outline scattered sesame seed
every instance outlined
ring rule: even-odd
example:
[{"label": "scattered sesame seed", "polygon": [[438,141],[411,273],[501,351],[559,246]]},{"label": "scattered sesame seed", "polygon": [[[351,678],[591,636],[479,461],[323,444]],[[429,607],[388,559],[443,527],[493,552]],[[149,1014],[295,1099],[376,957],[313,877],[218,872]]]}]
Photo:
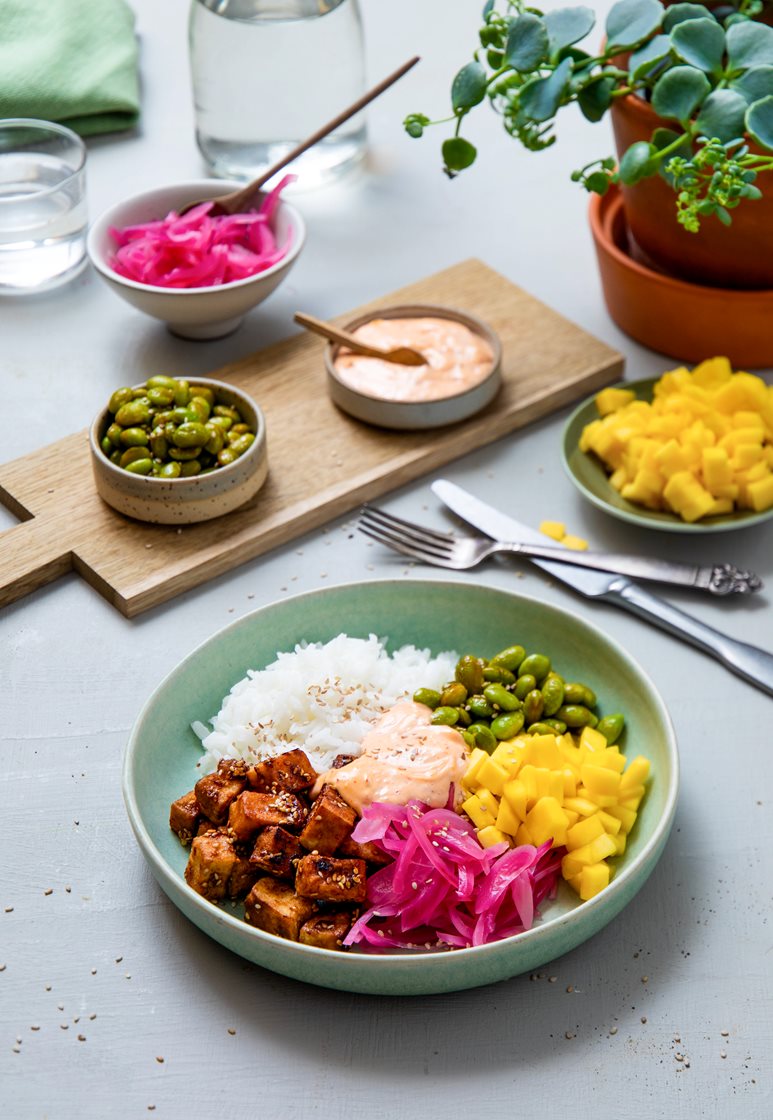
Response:
[{"label": "scattered sesame seed", "polygon": [[63,1011],[64,1011],[64,1005],[60,1005],[62,1004],[58,1005],[57,1006],[58,1010]]},{"label": "scattered sesame seed", "polygon": [[729,1031],[725,1030],[724,1030],[720,1032],[722,1037],[725,1038],[729,1036]]},{"label": "scattered sesame seed", "polygon": [[52,986],[49,984],[47,985],[45,985],[45,991],[47,991],[47,992],[52,990]]},{"label": "scattered sesame seed", "polygon": [[73,1018],[73,1023],[76,1024],[80,1021],[80,1016],[77,1016]]},{"label": "scattered sesame seed", "polygon": [[557,976],[551,976],[547,978],[550,983],[554,983],[557,982]]},{"label": "scattered sesame seed", "polygon": [[[156,1106],[154,1105],[148,1105],[147,1108],[148,1111],[155,1111]],[[178,530],[179,533],[182,530]]]},{"label": "scattered sesame seed", "polygon": [[49,889],[44,890],[44,896],[49,896],[54,893],[52,888],[47,888]]},{"label": "scattered sesame seed", "polygon": [[65,1023],[61,1023],[60,1025],[60,1029],[64,1030],[68,1030],[69,1028],[69,1024]]},{"label": "scattered sesame seed", "polygon": [[675,1053],[674,1057],[677,1062],[683,1062],[684,1060],[684,1055],[679,1052]]},{"label": "scattered sesame seed", "polygon": [[641,1018],[641,1022],[642,1024],[646,1024],[647,1022],[647,1018],[646,1016],[642,1016]]},{"label": "scattered sesame seed", "polygon": [[618,1031],[618,1029],[616,1026],[612,1026],[609,1031],[610,1035],[616,1035]]},{"label": "scattered sesame seed", "polygon": [[720,1058],[722,1059],[726,1059],[727,1057],[727,1052],[725,1051],[720,1051]]},{"label": "scattered sesame seed", "polygon": [[7,907],[5,907],[5,913],[9,913],[13,912],[14,908],[11,906]]},{"label": "scattered sesame seed", "polygon": [[21,1052],[20,1048],[18,1046],[14,1046],[13,1048],[12,1046],[12,1051],[17,1054]]},{"label": "scattered sesame seed", "polygon": [[66,893],[71,893],[72,888],[70,887],[72,886],[67,885],[65,888]]},{"label": "scattered sesame seed", "polygon": [[1,972],[5,971],[7,966],[3,963],[4,964],[0,964],[0,972]]},{"label": "scattered sesame seed", "polygon": [[94,975],[97,973],[97,969],[96,968],[92,968],[91,970],[91,974]]},{"label": "scattered sesame seed", "polygon": [[93,1013],[89,1015],[89,1019],[92,1021],[96,1019],[97,1016],[96,1013]]},{"label": "scattered sesame seed", "polygon": [[81,1034],[80,1033],[77,1037],[78,1041],[82,1042],[86,1041],[86,1036]]},{"label": "scattered sesame seed", "polygon": [[566,989],[566,992],[570,994],[574,992],[574,990],[575,990],[573,985],[568,985]]},{"label": "scattered sesame seed", "polygon": [[161,1056],[156,1056],[156,1062],[160,1064],[164,1064],[164,1058]]},{"label": "scattered sesame seed", "polygon": [[146,549],[152,549],[152,547],[153,547],[151,543],[146,543],[145,546]]},{"label": "scattered sesame seed", "polygon": [[31,1025],[30,1028],[31,1031],[35,1031],[36,1032],[40,1030],[40,1026],[38,1025]]},{"label": "scattered sesame seed", "polygon": [[124,957],[120,956],[116,958],[115,959],[115,963],[121,963]]},{"label": "scattered sesame seed", "polygon": [[648,982],[649,978],[646,974],[641,977],[641,982],[646,984]]},{"label": "scattered sesame seed", "polygon": [[131,979],[131,974],[128,973],[124,975],[126,979],[129,980]]},{"label": "scattered sesame seed", "polygon": [[228,1029],[227,1033],[232,1036],[236,1035],[236,1030],[233,1028],[228,1028]]},{"label": "scattered sesame seed", "polygon": [[566,1030],[565,1035],[565,1039],[570,1040],[574,1038],[576,1036],[571,1032]]}]

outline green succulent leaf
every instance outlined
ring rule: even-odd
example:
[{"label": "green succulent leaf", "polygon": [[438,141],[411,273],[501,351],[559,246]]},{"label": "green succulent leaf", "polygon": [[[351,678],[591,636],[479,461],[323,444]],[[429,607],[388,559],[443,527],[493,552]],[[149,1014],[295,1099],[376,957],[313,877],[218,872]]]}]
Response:
[{"label": "green succulent leaf", "polygon": [[572,59],[564,59],[549,76],[532,80],[522,88],[519,100],[522,112],[532,120],[538,122],[547,121],[555,115],[569,81],[572,70]]},{"label": "green succulent leaf", "polygon": [[495,5],[495,0],[486,0],[481,15],[485,21],[493,9]]},{"label": "green succulent leaf", "polygon": [[663,21],[663,31],[667,33],[671,31],[676,25],[687,20],[702,19],[707,18],[707,9],[703,4],[689,3],[678,3],[669,7],[665,14]]},{"label": "green succulent leaf", "polygon": [[709,81],[702,72],[689,66],[678,66],[670,69],[659,78],[653,89],[652,98],[652,107],[659,116],[666,118],[674,118],[680,121],[688,121],[706,97],[711,88]]},{"label": "green succulent leaf", "polygon": [[455,111],[470,109],[484,100],[487,88],[487,76],[485,68],[479,62],[470,62],[457,73],[452,84],[451,94],[452,106]]},{"label": "green succulent leaf", "polygon": [[505,52],[505,58],[508,64],[516,70],[525,73],[530,73],[549,57],[549,45],[548,34],[542,19],[528,12],[514,19],[508,34]]},{"label": "green succulent leaf", "polygon": [[572,7],[547,12],[544,17],[544,23],[548,34],[550,57],[555,56],[562,48],[572,45],[586,36],[595,25],[595,13],[588,7]]},{"label": "green succulent leaf", "polygon": [[602,119],[603,115],[609,107],[612,99],[611,95],[615,85],[615,79],[600,78],[580,89],[577,96],[577,101],[581,111],[586,119],[594,123]]},{"label": "green succulent leaf", "polygon": [[660,0],[619,0],[611,9],[607,19],[606,28],[608,47],[628,48],[636,45],[645,39],[660,27],[663,15],[663,6]]},{"label": "green succulent leaf", "polygon": [[610,178],[603,171],[596,171],[586,176],[584,180],[584,185],[588,191],[600,195],[604,195],[607,191],[610,185]]},{"label": "green succulent leaf", "polygon": [[735,23],[727,29],[726,38],[730,70],[735,71],[773,64],[773,29],[759,22],[747,20]]},{"label": "green succulent leaf", "polygon": [[619,172],[622,182],[627,185],[631,185],[653,173],[658,168],[652,158],[656,153],[654,146],[645,141],[638,141],[631,145],[624,154],[620,162]]},{"label": "green succulent leaf", "polygon": [[442,154],[447,172],[453,173],[463,170],[472,165],[477,155],[477,150],[470,142],[460,137],[453,137],[445,141],[442,146]]},{"label": "green succulent leaf", "polygon": [[630,77],[634,80],[646,76],[654,66],[661,62],[670,55],[671,47],[671,41],[668,35],[658,34],[636,51],[631,54],[628,67]]},{"label": "green succulent leaf", "polygon": [[773,151],[773,95],[769,95],[753,103],[747,110],[745,119],[746,129],[753,139],[763,147]]},{"label": "green succulent leaf", "polygon": [[703,103],[696,120],[696,127],[700,134],[726,142],[743,136],[745,129],[746,100],[740,93],[727,89],[719,89],[711,92]]},{"label": "green succulent leaf", "polygon": [[717,21],[711,18],[687,20],[676,25],[669,36],[676,54],[686,62],[707,73],[718,74],[722,72],[722,64],[725,47],[725,33]]},{"label": "green succulent leaf", "polygon": [[760,99],[773,92],[773,66],[759,66],[748,70],[730,83],[730,88],[735,89],[743,95],[749,104]]},{"label": "green succulent leaf", "polygon": [[422,114],[411,114],[405,118],[403,124],[406,131],[411,138],[421,138],[423,134],[425,127],[430,124],[430,119],[426,116]]}]

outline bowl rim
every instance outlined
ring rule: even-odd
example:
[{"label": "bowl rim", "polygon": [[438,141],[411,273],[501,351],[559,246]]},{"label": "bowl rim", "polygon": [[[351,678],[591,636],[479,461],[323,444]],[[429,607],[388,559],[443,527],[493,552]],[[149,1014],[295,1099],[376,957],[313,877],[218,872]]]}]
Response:
[{"label": "bowl rim", "polygon": [[[244,391],[226,382],[216,379],[194,376],[188,379],[191,386],[201,385],[215,390],[223,388],[248,402],[255,412],[257,422],[254,442],[244,453],[232,462],[212,473],[203,476],[199,475],[183,478],[160,478],[152,476],[134,475],[113,463],[104,453],[99,442],[99,433],[110,412],[106,405],[94,418],[89,428],[89,444],[92,455],[115,479],[117,484],[126,480],[127,472],[130,477],[152,485],[161,486],[174,485],[177,490],[181,490],[186,483],[191,490],[199,489],[210,479],[214,477],[223,478],[230,469],[246,462],[251,458],[261,454],[266,442],[266,424],[265,417],[260,407],[252,397]],[[143,388],[144,382],[132,387],[134,389]]]},{"label": "bowl rim", "polygon": [[[234,181],[213,179],[202,179],[169,184],[140,192],[114,204],[102,212],[91,224],[87,235],[86,248],[89,259],[95,268],[108,280],[140,292],[177,297],[211,296],[219,292],[232,292],[273,275],[292,264],[300,253],[306,238],[306,224],[299,210],[280,196],[278,210],[284,208],[288,213],[294,233],[293,243],[287,253],[273,265],[251,276],[225,284],[186,288],[177,288],[145,284],[123,276],[112,268],[97,247],[97,240],[109,227],[116,211],[128,204],[152,199],[157,194],[177,188],[194,188],[206,194],[214,185],[221,189],[219,195],[245,185]],[[218,194],[212,193],[212,199],[218,198]]]},{"label": "bowl rim", "polygon": [[[667,511],[651,511],[628,502],[630,508],[620,507],[588,488],[572,467],[571,458],[580,445],[571,438],[573,428],[583,414],[594,402],[596,394],[592,394],[573,409],[564,426],[561,439],[561,461],[565,473],[581,495],[603,512],[641,528],[683,534],[717,533],[748,528],[773,518],[773,508],[766,511],[741,510],[719,515],[712,519],[694,522],[683,521],[677,514],[672,514]],[[651,377],[630,381],[619,381],[612,384],[610,388],[630,389],[637,393],[641,392],[647,395],[660,377]],[[612,491],[611,483],[606,475],[606,486]],[[604,469],[599,460],[600,470]]]},{"label": "bowl rim", "polygon": [[679,755],[673,723],[663,700],[649,675],[621,644],[583,616],[533,596],[527,596],[498,587],[478,586],[479,590],[537,603],[541,608],[564,617],[594,633],[645,683],[651,694],[665,731],[669,770],[664,809],[650,837],[636,857],[616,874],[610,886],[591,899],[577,904],[573,910],[541,921],[528,930],[504,939],[462,949],[372,954],[361,953],[348,956],[338,951],[300,944],[260,930],[199,895],[168,864],[145,827],[134,785],[133,764],[139,741],[139,728],[158,695],[174,681],[175,676],[209,644],[280,604],[298,602],[327,593],[355,587],[382,587],[403,588],[408,584],[424,588],[429,583],[469,591],[469,584],[461,580],[386,579],[351,581],[313,589],[259,607],[220,629],[201,642],[168,673],[152,692],[136,717],[125,750],[122,769],[122,793],[127,814],[136,839],[158,882],[183,895],[196,909],[215,917],[238,937],[244,937],[274,948],[281,947],[291,955],[329,961],[347,959],[356,963],[358,969],[385,969],[399,960],[401,968],[420,971],[428,960],[449,959],[465,961],[474,953],[476,960],[502,950],[502,946],[531,943],[547,929],[556,929],[607,905],[611,890],[620,894],[628,881],[635,878],[667,839],[675,817],[680,781]]},{"label": "bowl rim", "polygon": [[328,341],[324,350],[324,360],[327,373],[341,389],[354,396],[373,403],[411,411],[441,406],[448,402],[457,402],[478,392],[501,374],[502,344],[497,332],[484,320],[469,312],[445,305],[427,304],[394,304],[375,308],[357,316],[345,324],[344,329],[350,332],[376,318],[417,318],[432,316],[460,322],[485,340],[492,349],[492,365],[486,376],[474,385],[458,392],[430,400],[406,401],[375,395],[354,387],[342,378],[335,366],[335,358],[342,344]]}]

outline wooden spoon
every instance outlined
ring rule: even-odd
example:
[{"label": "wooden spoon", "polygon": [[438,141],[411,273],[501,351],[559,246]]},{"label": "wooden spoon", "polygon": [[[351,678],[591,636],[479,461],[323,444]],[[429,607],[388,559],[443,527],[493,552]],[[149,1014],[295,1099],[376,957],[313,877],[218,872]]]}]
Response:
[{"label": "wooden spoon", "polygon": [[348,332],[313,316],[303,313],[296,313],[294,318],[297,323],[314,333],[345,346],[353,352],[402,365],[417,366],[427,364],[426,359],[419,351],[406,347],[385,350],[367,345]]},{"label": "wooden spoon", "polygon": [[215,201],[209,216],[230,215],[247,211],[255,196],[264,184],[289,164],[332,132],[374,100],[398,80],[421,59],[417,56],[409,60],[338,115],[303,141],[257,178],[244,187],[214,199],[202,199],[188,203],[180,209],[179,213],[183,214],[203,202]]}]

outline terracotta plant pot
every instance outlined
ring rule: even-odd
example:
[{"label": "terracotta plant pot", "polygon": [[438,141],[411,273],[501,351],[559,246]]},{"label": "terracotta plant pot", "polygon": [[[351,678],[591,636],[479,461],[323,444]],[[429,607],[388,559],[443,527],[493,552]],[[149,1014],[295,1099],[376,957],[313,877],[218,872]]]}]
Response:
[{"label": "terracotta plant pot", "polygon": [[[659,176],[654,176],[632,186],[621,187],[630,234],[641,252],[656,266],[671,274],[700,284],[728,288],[773,289],[773,176],[762,176],[763,197],[759,200],[742,202],[732,213],[732,226],[724,227],[716,217],[704,218],[698,233],[689,233],[677,223],[675,191]],[[612,107],[611,116],[619,159],[632,143],[650,139],[655,128],[670,125],[655,114],[647,102],[635,95],[616,100]]]},{"label": "terracotta plant pot", "polygon": [[590,205],[590,222],[599,264],[605,300],[610,315],[620,328],[640,343],[682,361],[694,363],[715,355],[727,355],[735,368],[761,368],[773,365],[773,289],[752,291],[698,285],[668,276],[635,260],[630,251],[623,198],[619,190],[613,188],[603,197],[593,196]]}]

